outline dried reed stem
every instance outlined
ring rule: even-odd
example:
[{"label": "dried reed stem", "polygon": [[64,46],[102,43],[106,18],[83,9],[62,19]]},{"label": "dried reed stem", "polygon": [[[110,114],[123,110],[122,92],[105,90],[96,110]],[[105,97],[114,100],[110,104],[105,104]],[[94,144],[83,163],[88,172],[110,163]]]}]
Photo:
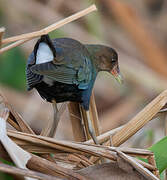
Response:
[{"label": "dried reed stem", "polygon": [[[100,144],[105,142],[109,140],[110,138],[110,136],[114,135],[114,134],[123,128],[125,126],[121,126],[117,128],[116,128],[106,132],[107,133],[100,134],[102,135],[97,136],[97,139]],[[94,143],[92,139],[85,141],[86,144],[93,144]]]},{"label": "dried reed stem", "polygon": [[123,143],[133,135],[139,130],[155,116],[159,111],[167,102],[167,90],[164,91],[152,101],[141,111],[131,120],[119,131],[114,135],[112,136],[112,140],[113,146],[118,146]]},{"label": "dried reed stem", "polygon": [[4,164],[0,163],[0,171],[3,172],[11,174],[16,175],[26,176],[39,179],[40,180],[59,180],[61,179],[52,176],[37,172],[30,170],[18,168]]},{"label": "dried reed stem", "polygon": [[59,22],[53,24],[41,30],[29,33],[16,36],[15,36],[8,38],[2,40],[2,45],[5,44],[6,44],[16,41],[21,40],[34,38],[42,35],[47,34],[52,31],[58,28],[59,28],[64,25],[73,21],[90,13],[98,9],[96,7],[95,5],[91,5],[91,6],[83,10],[68,17],[64,19],[59,21]]},{"label": "dried reed stem", "polygon": [[158,169],[154,166],[143,161],[135,158],[135,162],[136,161],[146,168],[151,171],[154,171]]},{"label": "dried reed stem", "polygon": [[13,125],[14,128],[22,132],[26,133],[35,134],[31,128],[27,123],[15,109],[9,104],[7,100],[4,96],[0,94],[0,97],[2,101],[1,100],[1,105],[9,109],[10,113],[10,114],[7,121],[12,125]]},{"label": "dried reed stem", "polygon": [[82,124],[82,118],[80,113],[79,104],[75,102],[70,102],[68,105],[70,119],[72,127],[73,134],[74,136],[74,140],[80,142],[82,142],[86,140],[85,133],[84,135],[84,130]]},{"label": "dried reed stem", "polygon": [[[12,130],[8,131],[8,135],[19,145],[20,145],[25,149],[32,150],[31,147],[36,147],[36,150],[38,149],[41,150],[42,146],[47,152],[47,150],[51,150],[51,152],[58,150],[60,151],[72,153],[89,154],[95,156],[100,156],[107,155],[107,156],[107,158],[115,159],[115,153],[118,149],[119,150],[129,155],[138,156],[147,157],[154,154],[151,151],[147,150],[127,148],[123,148],[107,147],[97,145],[93,145],[81,143],[77,143],[65,141],[59,141],[52,138],[40,136],[29,134],[19,132],[11,131]],[[40,151],[33,151],[36,152],[40,152]],[[106,152],[111,152],[107,154],[106,153]],[[109,156],[108,156],[109,154],[111,155]]]},{"label": "dried reed stem", "polygon": [[155,170],[153,170],[153,174],[159,178],[160,178],[160,176],[159,171],[156,167],[156,164],[154,155],[152,155],[148,157],[148,160],[149,164],[150,164],[156,168]]},{"label": "dried reed stem", "polygon": [[90,103],[90,115],[93,126],[97,137],[98,136],[99,136],[101,131],[100,122],[99,122],[97,110],[95,100],[94,93],[93,91],[91,96]]},{"label": "dried reed stem", "polygon": [[13,43],[7,46],[0,49],[0,54],[1,54],[9,50],[22,44],[32,39],[33,38],[30,39],[20,40]]},{"label": "dried reed stem", "polygon": [[88,121],[86,112],[82,106],[80,106],[80,110],[83,122],[84,126],[84,130],[86,139],[87,140],[91,139],[91,137],[89,133],[88,125]]},{"label": "dried reed stem", "polygon": [[[94,97],[94,92],[92,92],[92,96],[91,96],[89,109],[91,124],[92,124],[92,128],[94,129],[96,136],[100,135],[100,128],[97,111]],[[82,117],[85,129],[85,135],[87,140],[91,139],[90,132],[89,134],[88,122],[88,118],[90,117],[87,117],[87,114],[85,110],[82,106],[80,106],[80,110]]]},{"label": "dried reed stem", "polygon": [[127,155],[120,151],[117,152],[119,157],[121,158],[126,162],[130,164],[139,172],[145,177],[147,178],[145,179],[155,180],[159,180],[159,178],[158,178],[147,169],[140,164],[136,161],[135,160],[135,159]]},{"label": "dried reed stem", "polygon": [[73,170],[62,167],[57,165],[57,164],[40,157],[36,156],[37,155],[32,155],[32,156],[31,160],[30,158],[26,165],[29,169],[37,171],[42,173],[45,172],[45,173],[50,175],[57,176],[67,179],[74,179],[85,180],[87,179],[83,177],[83,176],[78,173],[73,171]]}]

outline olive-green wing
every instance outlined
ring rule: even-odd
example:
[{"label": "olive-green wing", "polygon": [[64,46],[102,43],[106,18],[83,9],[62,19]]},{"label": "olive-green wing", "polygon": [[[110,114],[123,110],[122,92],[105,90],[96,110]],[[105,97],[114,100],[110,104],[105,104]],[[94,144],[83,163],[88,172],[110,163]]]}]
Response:
[{"label": "olive-green wing", "polygon": [[85,59],[85,60],[81,66],[77,68],[73,68],[69,63],[68,66],[64,64],[60,65],[53,64],[53,62],[49,62],[41,64],[34,65],[30,67],[31,71],[37,74],[43,75],[48,77],[56,81],[68,84],[76,84],[81,89],[87,89],[90,81],[91,81],[92,73],[91,69],[92,67],[89,61]]},{"label": "olive-green wing", "polygon": [[31,70],[35,73],[46,76],[56,81],[69,84],[76,84],[81,89],[86,89],[88,86],[92,78],[92,65],[89,53],[84,45],[77,41],[73,39],[67,38],[59,38],[53,40],[53,44],[56,50],[56,58],[51,62],[44,63],[31,66]]}]

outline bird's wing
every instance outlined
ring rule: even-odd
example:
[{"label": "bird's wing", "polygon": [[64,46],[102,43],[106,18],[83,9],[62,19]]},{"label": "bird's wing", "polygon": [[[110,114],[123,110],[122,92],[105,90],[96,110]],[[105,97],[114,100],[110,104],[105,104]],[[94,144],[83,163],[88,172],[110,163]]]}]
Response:
[{"label": "bird's wing", "polygon": [[[73,46],[72,47],[71,42],[66,42],[65,45],[61,45],[64,43],[54,43],[56,50],[56,57],[54,61],[40,64],[36,64],[31,66],[31,71],[37,74],[46,76],[56,81],[68,84],[77,84],[79,89],[87,89],[92,77],[92,64],[89,55],[86,48],[82,45]],[[67,44],[70,43],[69,45]]]},{"label": "bird's wing", "polygon": [[68,84],[76,84],[81,89],[87,89],[88,86],[91,79],[91,73],[88,67],[81,67],[78,69],[71,68],[64,65],[56,65],[51,62],[47,62],[49,63],[44,63],[31,66],[31,71],[37,74],[46,76],[56,81]]},{"label": "bird's wing", "polygon": [[35,65],[35,59],[34,61],[35,57],[34,59],[34,53],[31,53],[31,54],[28,59],[28,62],[26,68],[26,73],[27,85],[27,89],[30,90],[37,84],[41,82],[43,78],[41,75],[33,73],[30,68],[34,63]]}]

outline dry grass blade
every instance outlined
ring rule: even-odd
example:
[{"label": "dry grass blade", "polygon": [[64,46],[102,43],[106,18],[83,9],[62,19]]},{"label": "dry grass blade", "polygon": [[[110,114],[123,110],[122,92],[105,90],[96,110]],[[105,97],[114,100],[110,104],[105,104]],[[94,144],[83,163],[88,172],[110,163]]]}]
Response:
[{"label": "dry grass blade", "polygon": [[131,157],[125,154],[120,151],[117,151],[119,157],[121,158],[130,164],[139,172],[145,177],[149,180],[159,180],[159,178],[158,178],[147,169],[142,166],[142,165],[137,162]]},{"label": "dry grass blade", "polygon": [[15,110],[8,102],[5,97],[3,97],[0,93],[0,97],[2,101],[1,104],[3,103],[4,104],[3,106],[7,107],[9,109],[10,113],[8,120],[8,121],[12,126],[18,130],[22,131],[23,132],[31,134],[35,134],[28,124],[23,119],[17,111],[15,111]]},{"label": "dry grass blade", "polygon": [[[103,149],[103,152],[114,151],[115,153],[118,149],[119,150],[129,155],[138,156],[147,158],[149,156],[153,154],[151,151],[142,149],[126,148],[120,148],[108,147],[92,145],[85,144],[85,145],[80,143],[76,143],[64,141],[59,141],[49,138],[38,136],[31,136],[27,134],[19,133],[13,131],[9,131],[8,133],[11,138],[25,149],[31,152],[42,153],[51,153],[55,152],[59,150],[60,151],[67,152],[84,154],[88,154],[96,156],[100,156],[101,149]],[[114,157],[116,157],[114,153],[113,152]],[[102,152],[101,155],[102,156],[103,156]],[[98,154],[94,153],[97,152]],[[116,158],[112,159],[113,160]],[[98,152],[99,150],[99,154]]]},{"label": "dry grass blade", "polygon": [[4,164],[0,163],[0,171],[3,172],[11,174],[16,175],[26,176],[39,179],[40,180],[59,180],[61,179],[52,176],[37,172],[29,170],[18,168]]},{"label": "dry grass blade", "polygon": [[116,153],[109,150],[104,149],[99,146],[98,147],[90,145],[89,146],[84,144],[77,143],[65,141],[58,141],[52,138],[27,134],[19,132],[12,131],[8,131],[8,135],[17,143],[22,143],[19,145],[25,145],[25,148],[27,142],[31,144],[35,144],[38,146],[42,146],[46,148],[48,147],[51,148],[55,148],[55,150],[59,150],[65,152],[69,152],[83,154],[87,154],[95,156],[104,157],[112,160],[116,160]]},{"label": "dry grass blade", "polygon": [[165,90],[151,102],[141,111],[131,120],[119,131],[114,135],[112,136],[112,140],[113,146],[118,146],[125,142],[128,139],[144,126],[147,123],[156,115],[159,111],[167,102],[167,90]]},{"label": "dry grass blade", "polygon": [[56,163],[58,162],[62,162],[68,164],[66,165],[71,165],[72,169],[76,168],[74,169],[76,169],[80,168],[78,169],[92,165],[94,164],[90,162],[85,156],[77,154],[65,153],[57,153],[53,155],[54,157],[54,161],[55,159]]},{"label": "dry grass blade", "polygon": [[8,134],[16,142],[20,143],[20,145],[26,145],[25,147],[29,146],[34,145],[42,147],[42,145],[45,149],[49,148],[53,148],[52,151],[53,153],[53,149],[58,150],[65,152],[70,152],[84,154],[89,154],[95,156],[101,156],[114,160],[116,159],[116,155],[113,151],[117,152],[115,151],[119,150],[125,153],[136,156],[143,156],[147,157],[153,154],[148,150],[137,149],[127,148],[122,148],[106,147],[94,145],[89,145],[78,143],[71,142],[65,141],[58,141],[54,139],[46,137],[39,136],[22,133],[11,131],[9,131]]},{"label": "dry grass blade", "polygon": [[85,157],[85,156],[77,154],[74,154],[73,158],[74,156],[75,158],[78,157],[79,161],[85,166],[89,166],[94,164]]},{"label": "dry grass blade", "polygon": [[113,151],[117,152],[118,150],[126,154],[136,156],[146,156],[146,157],[154,155],[152,154],[154,153],[150,151],[145,149],[130,148],[124,147],[109,147],[107,148]]},{"label": "dry grass blade", "polygon": [[[16,110],[15,112],[15,110],[10,104],[6,103],[7,108],[9,109],[11,114],[12,114],[14,118],[15,119],[11,118],[13,121],[17,123],[22,132],[31,134],[35,134],[31,128],[21,116]],[[12,117],[11,115],[10,117]]]},{"label": "dry grass blade", "polygon": [[57,164],[40,157],[33,155],[32,154],[32,158],[28,161],[26,165],[29,169],[38,171],[44,173],[49,174],[54,176],[58,176],[64,178],[71,179],[71,180],[75,179],[82,180],[87,180],[84,177],[77,173],[69,169],[62,167],[58,166]]},{"label": "dry grass blade", "polygon": [[[5,148],[10,155],[12,159],[18,167],[25,169],[26,169],[26,167],[32,170],[33,170],[48,174],[65,178],[85,180],[85,178],[78,174],[74,172],[73,171],[59,166],[54,163],[47,160],[31,154],[25,151],[18,146],[12,141],[8,138],[8,139],[3,136],[4,137],[2,142]],[[26,177],[27,180],[31,178]]]},{"label": "dry grass blade", "polygon": [[136,161],[146,168],[151,171],[154,171],[158,169],[154,166],[143,161],[135,158],[135,162]]},{"label": "dry grass blade", "polygon": [[[155,161],[154,154],[148,157],[148,161],[152,166],[156,167],[156,162]],[[159,171],[157,168],[153,171],[153,174],[159,178],[160,178]]]},{"label": "dry grass blade", "polygon": [[[0,128],[1,126],[0,133],[0,140],[5,149],[8,153],[13,161],[17,166],[21,168],[26,169],[26,166],[25,166],[27,162],[31,157],[30,154],[22,149],[17,145],[8,137],[6,133],[6,121],[9,115],[9,110],[6,108],[2,108],[0,114]],[[35,179],[27,177],[24,178],[27,180],[35,180]]]},{"label": "dry grass blade", "polygon": [[37,31],[29,33],[16,36],[9,38],[3,39],[2,41],[2,45],[5,44],[7,44],[15,41],[22,40],[26,39],[33,38],[46,34],[47,34],[52,31],[56,29],[61,27],[62,26],[75,20],[88,14],[93,11],[97,10],[95,5],[91,5],[91,6],[81,11],[66,18],[45,28],[39,31]]}]

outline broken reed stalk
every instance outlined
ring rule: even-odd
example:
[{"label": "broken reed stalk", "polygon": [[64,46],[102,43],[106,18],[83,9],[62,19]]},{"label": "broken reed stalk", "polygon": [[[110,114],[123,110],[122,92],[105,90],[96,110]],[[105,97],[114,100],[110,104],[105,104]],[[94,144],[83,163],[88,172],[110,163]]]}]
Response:
[{"label": "broken reed stalk", "polygon": [[[106,132],[107,133],[100,134],[102,135],[97,136],[97,139],[100,144],[107,142],[107,141],[111,139],[109,138],[124,127],[125,126],[121,126],[117,128],[116,128]],[[83,143],[89,144],[93,144],[94,143],[92,139],[86,141]]]},{"label": "broken reed stalk", "polygon": [[29,33],[16,36],[15,36],[8,38],[2,40],[2,45],[3,45],[13,42],[21,40],[29,39],[37,37],[43,35],[47,34],[52,31],[56,29],[61,27],[62,26],[73,21],[90,13],[98,9],[96,7],[95,5],[91,5],[91,6],[83,10],[68,17],[64,19],[59,21],[59,22],[53,24],[41,30]]},{"label": "broken reed stalk", "polygon": [[[156,167],[155,157],[156,156],[152,155],[148,157],[148,163],[155,167]],[[159,170],[156,168],[157,169],[153,170],[153,174],[159,178],[160,178]]]},{"label": "broken reed stalk", "polygon": [[139,130],[155,116],[159,111],[167,102],[167,90],[165,90],[152,101],[141,111],[131,120],[119,131],[114,135],[112,136],[112,140],[113,146],[118,146],[125,142],[128,139],[132,136]]},{"label": "broken reed stalk", "polygon": [[[124,142],[147,123],[148,121],[152,119],[153,116],[159,112],[159,109],[161,109],[167,101],[167,91],[164,91],[149,104],[140,112],[130,121],[123,127],[120,127],[103,134],[96,138],[98,139],[100,143],[103,142],[104,142],[110,138],[111,134],[112,135],[114,136],[112,137],[114,146],[121,144]],[[88,141],[85,142],[87,143],[92,143],[92,140]],[[118,132],[116,133],[114,132]],[[114,134],[115,133],[115,135],[113,135]]]},{"label": "broken reed stalk", "polygon": [[22,132],[31,134],[35,134],[31,128],[27,123],[15,109],[10,105],[5,97],[1,94],[0,95],[0,101],[1,101],[0,105],[1,109],[4,108],[8,108],[10,112],[9,116],[7,120],[7,122],[11,125],[17,130]]},{"label": "broken reed stalk", "polygon": [[[24,150],[19,146],[12,141],[7,135],[6,128],[6,121],[9,115],[9,110],[6,108],[1,108],[0,115],[0,123],[1,127],[0,136],[0,140],[3,146],[8,153],[15,164],[19,167],[25,169],[28,167],[30,169],[42,172],[43,173],[44,172],[51,175],[59,175],[64,178],[65,177],[80,179],[84,180],[85,178],[80,175],[76,173],[71,170],[61,167],[52,162],[48,161],[45,159],[32,154]],[[24,178],[28,180],[30,180],[30,178],[26,177]]]},{"label": "broken reed stalk", "polygon": [[135,160],[135,159],[127,155],[120,151],[117,151],[118,157],[119,157],[124,160],[124,161],[128,163],[139,172],[145,177],[148,179],[153,180],[159,180],[159,178],[158,178],[147,169],[145,168],[140,164],[136,161]]},{"label": "broken reed stalk", "polygon": [[[18,132],[10,130],[8,133],[9,137],[17,143],[17,144],[22,146],[25,150],[29,150],[31,152],[42,153],[44,152],[40,152],[43,149],[45,149],[47,153],[50,152],[52,153],[54,149],[55,152],[59,151],[72,153],[87,154],[95,156],[101,156],[105,155],[108,157],[105,157],[113,160],[116,158],[115,153],[117,149],[125,153],[135,156],[147,157],[153,154],[151,151],[147,150],[136,149],[128,148],[120,148],[108,147],[93,145],[88,145],[88,144],[64,141],[59,141],[52,138],[40,136],[29,134]],[[34,147],[36,146],[36,151],[31,151],[31,146]],[[106,152],[111,152],[107,155]]]},{"label": "broken reed stalk", "polygon": [[73,171],[73,170],[62,167],[57,165],[57,164],[40,157],[39,157],[35,155],[31,154],[31,159],[28,160],[26,166],[28,168],[32,170],[38,171],[42,173],[45,173],[50,175],[57,176],[67,179],[74,179],[85,180],[87,179],[83,177],[83,176],[78,173]]},{"label": "broken reed stalk", "polygon": [[[93,91],[91,96],[89,108],[90,118],[93,128],[95,131],[96,136],[99,136],[100,134],[100,128],[97,111],[94,97],[94,93]],[[88,127],[88,119],[85,109],[81,106],[80,105],[80,110],[81,114],[85,129],[85,135],[87,140],[91,139],[91,138]]]},{"label": "broken reed stalk", "polygon": [[86,138],[84,132],[84,128],[82,124],[82,119],[80,111],[79,104],[75,102],[69,102],[68,105],[69,114],[72,127],[72,128],[74,139],[77,142],[82,142],[86,140]]},{"label": "broken reed stalk", "polygon": [[135,161],[136,161],[146,168],[150,170],[151,171],[155,171],[157,168],[154,166],[143,161],[136,158],[135,157]]},{"label": "broken reed stalk", "polygon": [[30,177],[39,179],[40,180],[60,180],[59,178],[52,176],[41,173],[34,171],[26,169],[16,168],[18,167],[11,166],[4,164],[0,163],[0,171],[3,172],[8,173],[14,175],[18,175]]},{"label": "broken reed stalk", "polygon": [[96,107],[95,98],[94,91],[93,91],[91,96],[90,103],[90,117],[96,134],[96,136],[99,136],[101,133],[100,134],[101,130],[100,123],[98,117],[97,108]]},{"label": "broken reed stalk", "polygon": [[83,120],[84,128],[85,135],[86,139],[87,140],[91,139],[91,137],[89,133],[88,125],[88,121],[86,112],[82,106],[80,105],[79,105],[82,119]]}]

